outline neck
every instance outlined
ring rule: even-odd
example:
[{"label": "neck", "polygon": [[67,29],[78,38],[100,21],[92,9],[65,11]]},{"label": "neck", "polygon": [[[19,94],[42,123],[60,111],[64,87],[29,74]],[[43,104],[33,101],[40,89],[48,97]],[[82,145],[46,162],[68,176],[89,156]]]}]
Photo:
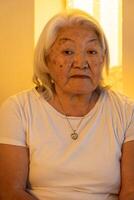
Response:
[{"label": "neck", "polygon": [[50,102],[58,111],[67,116],[83,116],[85,115],[93,108],[97,101],[99,97],[99,94],[95,91],[87,95],[69,95],[58,92],[55,94],[53,100]]}]

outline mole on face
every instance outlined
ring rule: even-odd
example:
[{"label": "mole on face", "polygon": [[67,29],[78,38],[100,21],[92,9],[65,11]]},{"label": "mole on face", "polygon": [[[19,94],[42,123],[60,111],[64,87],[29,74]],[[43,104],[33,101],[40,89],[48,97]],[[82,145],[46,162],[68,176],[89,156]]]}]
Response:
[{"label": "mole on face", "polygon": [[58,66],[61,68],[64,66],[62,65]]}]

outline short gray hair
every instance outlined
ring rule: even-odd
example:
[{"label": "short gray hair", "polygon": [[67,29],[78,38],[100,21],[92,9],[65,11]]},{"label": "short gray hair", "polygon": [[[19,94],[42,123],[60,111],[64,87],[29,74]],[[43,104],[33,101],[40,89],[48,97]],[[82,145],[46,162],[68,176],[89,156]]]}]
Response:
[{"label": "short gray hair", "polygon": [[[51,77],[48,71],[49,71],[46,62],[46,57],[48,52],[55,41],[57,37],[58,33],[61,28],[73,25],[84,25],[88,26],[94,30],[98,37],[101,46],[105,56],[104,58],[105,60],[105,69],[108,74],[109,68],[109,50],[106,38],[104,33],[99,23],[91,16],[85,12],[78,9],[71,9],[60,13],[51,18],[46,25],[43,30],[40,36],[35,49],[34,62],[34,70],[33,81],[40,90],[46,100],[52,98],[54,90],[54,85],[51,80]],[[103,82],[104,81],[101,81],[99,87],[104,87]]]}]

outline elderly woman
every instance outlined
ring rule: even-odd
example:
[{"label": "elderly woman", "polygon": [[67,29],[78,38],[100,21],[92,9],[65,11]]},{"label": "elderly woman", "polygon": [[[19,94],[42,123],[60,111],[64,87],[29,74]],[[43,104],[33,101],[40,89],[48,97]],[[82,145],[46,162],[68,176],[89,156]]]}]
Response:
[{"label": "elderly woman", "polygon": [[0,199],[5,200],[98,200],[134,200],[134,103],[124,96],[116,93],[104,86],[102,76],[103,69],[108,70],[109,56],[108,48],[105,36],[99,24],[90,16],[84,12],[79,10],[71,10],[54,16],[47,24],[42,33],[36,48],[35,55],[34,81],[36,84],[36,88],[23,92],[11,97],[2,105],[0,113],[0,182]]}]

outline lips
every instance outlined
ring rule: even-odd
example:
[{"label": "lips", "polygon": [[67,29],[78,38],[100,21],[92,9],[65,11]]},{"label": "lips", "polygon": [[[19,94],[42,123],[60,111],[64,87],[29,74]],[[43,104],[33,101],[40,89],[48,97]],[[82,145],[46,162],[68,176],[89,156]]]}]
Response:
[{"label": "lips", "polygon": [[70,76],[70,78],[83,79],[89,79],[89,76],[87,75],[82,75],[76,74],[78,75],[74,75]]}]

